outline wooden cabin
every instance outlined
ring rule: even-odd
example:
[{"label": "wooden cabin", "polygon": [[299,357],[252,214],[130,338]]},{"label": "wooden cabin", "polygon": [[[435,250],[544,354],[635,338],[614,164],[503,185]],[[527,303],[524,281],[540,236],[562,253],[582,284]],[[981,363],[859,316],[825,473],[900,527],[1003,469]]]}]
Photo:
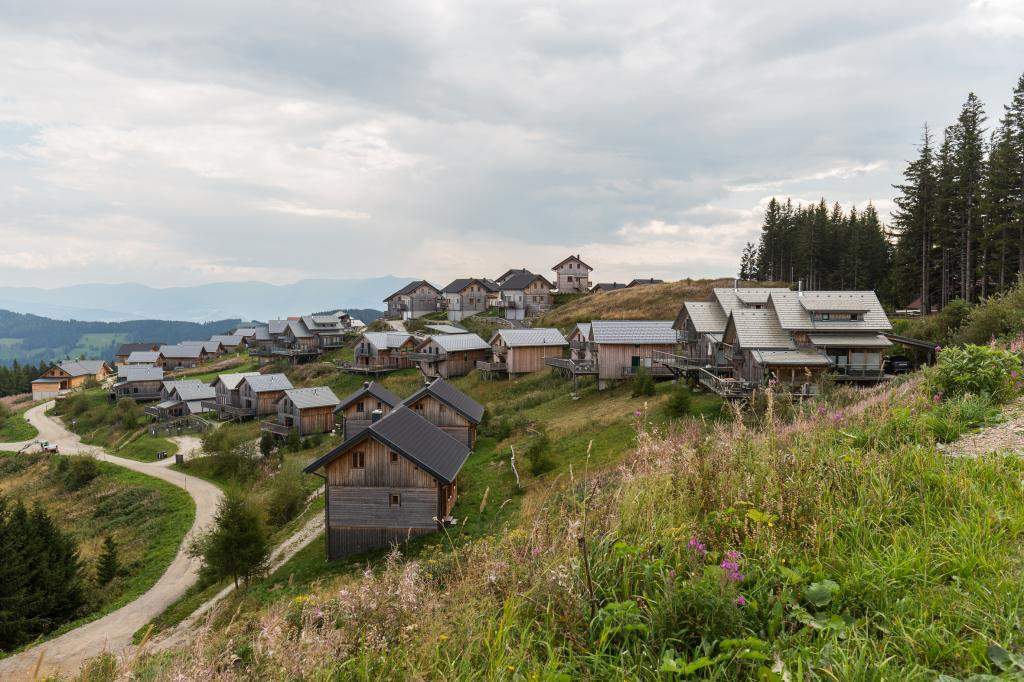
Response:
[{"label": "wooden cabin", "polygon": [[205,341],[184,341],[177,345],[189,347],[190,346],[201,347],[204,351],[207,360],[221,356],[226,352],[222,342],[211,340]]},{"label": "wooden cabin", "polygon": [[83,388],[89,380],[102,381],[111,375],[114,370],[103,360],[64,360],[52,366],[39,377],[31,382],[31,388],[34,400],[46,400],[65,395],[71,391]]},{"label": "wooden cabin", "polygon": [[377,382],[364,382],[363,386],[359,389],[340,401],[339,405],[335,408],[336,420],[340,420],[343,437],[347,439],[364,429],[369,427],[375,417],[379,419],[385,416],[402,403],[401,398]]},{"label": "wooden cabin", "polygon": [[580,255],[571,255],[555,265],[552,269],[556,274],[556,288],[559,293],[587,293],[590,289],[590,273],[593,269],[581,260]]},{"label": "wooden cabin", "polygon": [[828,358],[822,353],[812,348],[798,348],[791,334],[783,329],[775,312],[770,309],[735,309],[730,315],[723,338],[723,343],[733,368],[733,378],[742,380],[756,386],[763,385],[772,378],[791,391],[806,394],[811,393],[823,373],[828,371],[830,364]]},{"label": "wooden cabin", "polygon": [[477,428],[483,419],[484,407],[441,377],[430,382],[406,399],[403,404],[454,438],[471,448],[475,446]]},{"label": "wooden cabin", "polygon": [[280,336],[280,341],[283,346],[292,350],[299,354],[317,355],[319,351],[319,341],[316,335],[309,330],[301,319],[296,320],[288,320],[288,324],[283,332]]},{"label": "wooden cabin", "polygon": [[176,419],[209,411],[206,404],[215,397],[215,390],[210,386],[198,380],[182,380],[178,381],[163,381],[160,399],[157,404],[145,409],[146,413],[161,421]]},{"label": "wooden cabin", "polygon": [[729,365],[722,342],[728,319],[721,306],[716,302],[702,302],[688,301],[683,304],[672,327],[678,332],[684,356],[704,366],[723,367]]},{"label": "wooden cabin", "polygon": [[260,374],[243,378],[239,385],[240,416],[260,417],[277,413],[277,403],[283,396],[285,391],[294,388],[287,376],[279,373],[272,374]]},{"label": "wooden cabin", "polygon": [[440,377],[447,378],[464,376],[474,369],[478,361],[485,360],[490,354],[491,346],[478,335],[470,333],[439,334],[428,337],[408,357],[418,364],[425,377],[432,378]]},{"label": "wooden cabin", "polygon": [[499,286],[494,282],[485,278],[461,278],[453,281],[442,290],[443,302],[449,320],[457,322],[463,319],[487,311],[493,301],[500,301]]},{"label": "wooden cabin", "polygon": [[215,335],[210,337],[211,342],[218,342],[223,348],[225,352],[236,352],[246,345],[245,337],[238,335]]},{"label": "wooden cabin", "polygon": [[154,342],[152,343],[145,342],[141,343],[127,343],[121,345],[115,355],[115,365],[120,365],[127,364],[128,357],[134,352],[141,351],[146,351],[151,352],[159,350],[162,343]]},{"label": "wooden cabin", "polygon": [[664,283],[664,280],[660,279],[650,278],[644,279],[634,279],[626,285],[626,288],[633,288],[639,286],[645,286]]},{"label": "wooden cabin", "polygon": [[111,399],[115,401],[124,398],[134,400],[138,402],[159,400],[161,395],[164,373],[162,368],[156,366],[130,365],[124,365],[118,368],[117,378],[110,391]]},{"label": "wooden cabin", "polygon": [[593,320],[588,339],[592,354],[597,358],[598,389],[604,389],[611,382],[633,377],[643,368],[653,376],[674,376],[670,370],[654,361],[655,351],[677,353],[677,332],[672,328],[673,320],[648,320],[642,321],[620,320]]},{"label": "wooden cabin", "polygon": [[553,297],[552,290],[555,286],[545,278],[528,271],[522,271],[510,275],[499,286],[500,300],[498,304],[507,319],[523,319],[538,315],[550,309],[553,304]]},{"label": "wooden cabin", "polygon": [[327,387],[310,387],[312,388],[288,389],[277,403],[277,414],[275,420],[263,422],[260,430],[282,436],[287,436],[294,430],[301,437],[332,432],[335,425],[335,409],[340,402],[331,389]]},{"label": "wooden cabin", "polygon": [[457,475],[471,453],[470,448],[450,437],[411,409],[400,406],[306,467],[305,471],[322,476],[325,481],[325,511],[328,561],[376,549],[402,544],[414,537],[438,531],[443,523],[449,523],[457,497]]},{"label": "wooden cabin", "polygon": [[178,344],[163,346],[158,350],[161,357],[160,362],[165,371],[170,371],[188,368],[194,368],[209,361],[211,354],[205,349],[205,344],[199,345]]},{"label": "wooden cabin", "polygon": [[249,377],[260,376],[260,372],[245,372],[241,373],[228,373],[220,374],[211,385],[215,392],[214,400],[208,407],[217,412],[219,418],[247,416],[249,411],[243,408],[240,393],[240,387],[243,380]]},{"label": "wooden cabin", "polygon": [[521,374],[540,371],[546,368],[545,359],[552,357],[559,358],[564,357],[568,342],[558,329],[551,328],[532,328],[528,329],[500,329],[490,339],[490,346],[492,350],[492,362],[504,365],[504,370],[511,377]]},{"label": "wooden cabin", "polygon": [[413,367],[412,361],[405,356],[414,350],[416,343],[411,334],[398,332],[364,332],[357,340],[355,346],[355,365],[369,367],[378,367],[386,369],[401,369]]},{"label": "wooden cabin", "polygon": [[387,305],[387,314],[388,318],[415,319],[442,309],[441,290],[424,280],[417,280],[409,283],[383,300]]},{"label": "wooden cabin", "polygon": [[339,311],[338,313],[319,315],[306,315],[301,318],[304,325],[316,339],[318,349],[323,352],[344,347],[346,334],[349,330],[346,323],[350,319],[348,315]]},{"label": "wooden cabin", "polygon": [[590,290],[591,293],[599,293],[613,291],[626,288],[627,284],[623,283],[611,282],[613,283],[596,283]]},{"label": "wooden cabin", "polygon": [[250,327],[241,327],[236,329],[232,332],[232,336],[238,336],[242,338],[246,344],[255,337],[256,331],[256,326]]}]

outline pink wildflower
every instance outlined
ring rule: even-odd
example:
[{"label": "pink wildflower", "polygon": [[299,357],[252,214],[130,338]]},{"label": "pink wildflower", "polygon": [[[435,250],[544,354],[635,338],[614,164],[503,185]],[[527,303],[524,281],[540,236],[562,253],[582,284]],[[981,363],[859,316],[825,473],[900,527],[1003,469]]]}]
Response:
[{"label": "pink wildflower", "polygon": [[942,394],[940,393],[936,393],[933,397],[933,402],[937,403],[941,402],[942,398]]},{"label": "pink wildflower", "polygon": [[700,542],[696,537],[691,537],[688,544],[688,548],[696,554],[701,557],[705,556],[707,552],[705,543]]},{"label": "pink wildflower", "polygon": [[531,553],[534,558],[538,557],[541,553],[541,549],[538,547],[534,547],[531,551]]},{"label": "pink wildflower", "polygon": [[634,412],[634,416],[639,417],[640,417],[642,413],[641,412],[640,410],[637,410]]},{"label": "pink wildflower", "polygon": [[735,603],[738,607],[742,607],[746,605],[746,601],[742,594],[740,595],[736,598]]}]

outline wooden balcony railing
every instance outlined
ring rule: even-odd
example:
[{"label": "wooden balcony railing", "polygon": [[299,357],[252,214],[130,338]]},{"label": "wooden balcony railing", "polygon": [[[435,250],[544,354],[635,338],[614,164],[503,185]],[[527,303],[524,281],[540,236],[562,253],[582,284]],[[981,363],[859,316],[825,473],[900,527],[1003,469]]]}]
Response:
[{"label": "wooden balcony railing", "polygon": [[293,429],[293,427],[286,426],[276,421],[262,421],[260,427],[261,432],[268,432],[279,436],[286,437],[290,434]]}]

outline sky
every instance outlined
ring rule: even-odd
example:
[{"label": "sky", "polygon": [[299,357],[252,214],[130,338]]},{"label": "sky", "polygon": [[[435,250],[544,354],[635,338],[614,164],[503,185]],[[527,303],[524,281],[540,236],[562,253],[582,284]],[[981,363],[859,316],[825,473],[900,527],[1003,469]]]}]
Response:
[{"label": "sky", "polygon": [[456,276],[495,276],[514,266],[545,272],[571,252],[594,266],[593,281],[734,275],[744,242],[756,240],[764,206],[772,196],[876,206],[885,219],[905,163],[915,155],[923,122],[938,130],[952,122],[968,92],[979,94],[994,125],[1024,67],[1024,1],[778,2],[432,2],[15,2],[0,0],[0,285],[60,286],[96,282],[139,282],[160,287],[243,280],[283,283],[310,278],[424,277],[442,285]]}]

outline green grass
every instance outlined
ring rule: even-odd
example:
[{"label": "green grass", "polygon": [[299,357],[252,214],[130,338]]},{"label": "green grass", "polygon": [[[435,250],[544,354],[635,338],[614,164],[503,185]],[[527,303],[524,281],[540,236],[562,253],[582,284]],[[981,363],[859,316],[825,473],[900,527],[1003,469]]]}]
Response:
[{"label": "green grass", "polygon": [[156,582],[176,556],[180,543],[194,521],[195,505],[187,492],[166,482],[107,463],[98,462],[100,475],[80,489],[72,492],[66,491],[52,472],[50,456],[0,453],[0,494],[13,499],[21,499],[29,505],[38,503],[48,510],[58,525],[77,539],[87,576],[91,578],[94,563],[108,534],[118,543],[119,553],[125,572],[105,588],[93,590],[91,610],[49,634],[47,640],[105,615],[136,599]]},{"label": "green grass", "polygon": [[176,444],[166,439],[145,434],[112,452],[115,455],[140,461],[147,462],[157,461],[156,454],[162,451],[166,452],[168,457],[173,457],[177,452],[178,448]]},{"label": "green grass", "polygon": [[31,440],[35,438],[39,435],[37,429],[26,421],[23,412],[19,413],[11,413],[6,417],[0,416],[0,443],[11,443]]}]

